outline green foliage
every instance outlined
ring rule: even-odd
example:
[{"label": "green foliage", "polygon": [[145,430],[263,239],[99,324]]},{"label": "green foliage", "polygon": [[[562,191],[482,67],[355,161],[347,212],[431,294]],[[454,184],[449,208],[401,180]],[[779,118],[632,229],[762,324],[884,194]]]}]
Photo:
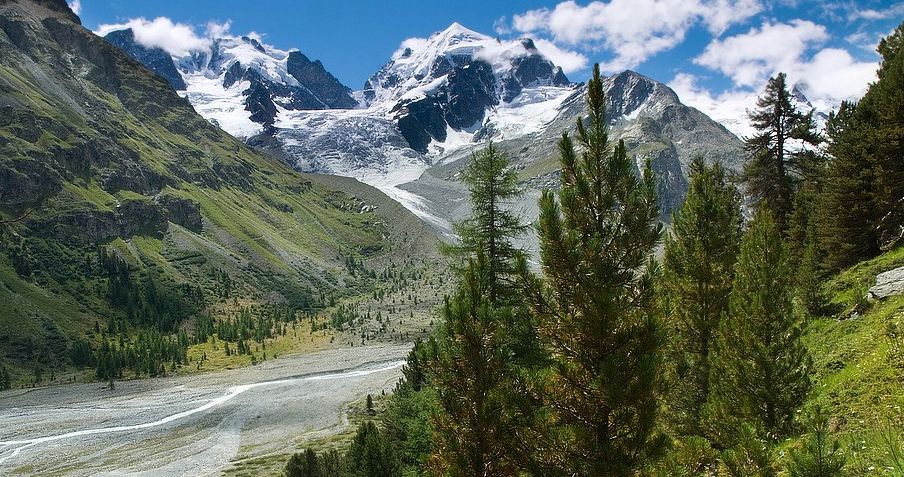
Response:
[{"label": "green foliage", "polygon": [[700,412],[709,394],[710,358],[715,332],[723,315],[727,311],[741,231],[740,199],[733,185],[727,182],[724,169],[718,164],[709,167],[699,158],[691,163],[691,180],[684,204],[674,215],[672,233],[666,238],[662,280],[662,294],[666,303],[668,328],[671,333],[668,351],[672,367],[669,397],[669,417],[683,435],[701,434]]},{"label": "green foliage", "polygon": [[780,73],[768,81],[764,95],[757,100],[756,108],[750,114],[750,122],[757,131],[754,135],[745,139],[745,147],[749,160],[745,165],[744,178],[748,195],[757,201],[758,205],[768,207],[775,215],[779,230],[786,231],[792,208],[796,180],[805,173],[811,156],[805,152],[794,152],[788,147],[790,140],[798,140],[810,145],[817,145],[821,140],[816,131],[811,112],[799,112],[793,105],[784,73]]},{"label": "green foliage", "polygon": [[828,419],[818,407],[809,417],[810,436],[804,440],[802,449],[792,449],[788,466],[789,477],[832,477],[846,475],[844,471],[846,459],[842,453],[840,444],[837,440],[831,439]]},{"label": "green foliage", "polygon": [[699,436],[690,436],[674,442],[663,459],[653,465],[642,474],[646,477],[695,477],[703,475],[713,475],[718,462],[718,452],[712,448],[708,440]]},{"label": "green foliage", "polygon": [[720,468],[723,474],[732,477],[774,477],[778,474],[775,464],[772,459],[770,443],[759,437],[760,432],[750,425],[743,424],[735,429],[734,446],[722,452]]},{"label": "green foliage", "polygon": [[344,458],[344,466],[349,477],[397,477],[401,475],[398,458],[391,442],[376,426],[371,420],[360,425],[354,438]]},{"label": "green foliage", "polygon": [[515,213],[505,207],[523,194],[517,182],[517,174],[512,168],[507,155],[498,149],[491,141],[486,148],[474,154],[462,174],[462,180],[468,187],[472,209],[472,214],[468,219],[455,225],[455,231],[460,240],[460,245],[447,248],[452,255],[464,262],[479,253],[486,257],[487,265],[489,301],[493,303],[504,297],[510,300],[514,290],[512,276],[514,269],[514,261],[519,251],[511,242],[527,230]]},{"label": "green foliage", "polygon": [[301,453],[297,453],[292,455],[285,468],[285,473],[286,477],[342,477],[347,475],[342,467],[342,460],[339,454],[336,450],[331,450],[319,455],[309,448]]},{"label": "green foliage", "polygon": [[639,179],[634,173],[634,164],[621,141],[613,147],[609,142],[602,82],[598,65],[588,86],[588,120],[578,122],[577,140],[582,150],[579,159],[570,136],[565,132],[560,142],[562,173],[560,194],[545,190],[540,201],[539,233],[544,280],[529,275],[525,259],[520,264],[543,342],[554,361],[540,388],[548,407],[554,443],[534,442],[539,446],[538,457],[566,475],[627,476],[662,451],[665,441],[656,431],[657,394],[660,371],[661,329],[653,309],[653,279],[659,267],[649,258],[661,235],[653,174],[648,164]]},{"label": "green foliage", "polygon": [[736,268],[728,314],[719,327],[713,356],[710,381],[712,388],[706,414],[717,441],[723,445],[732,445],[738,425],[749,423],[773,438],[787,435],[792,429],[795,411],[804,403],[811,386],[809,375],[811,363],[806,349],[800,341],[801,329],[792,308],[792,276],[788,262],[788,255],[770,211],[760,209],[744,236]]},{"label": "green foliage", "polygon": [[830,142],[828,150],[832,159],[825,185],[819,215],[823,224],[820,233],[821,247],[826,253],[825,267],[832,271],[838,271],[859,261],[877,255],[881,249],[890,249],[904,238],[904,212],[900,202],[904,196],[904,163],[900,160],[904,147],[904,97],[900,94],[904,86],[904,53],[899,46],[904,30],[903,23],[888,37],[881,41],[878,50],[882,57],[877,81],[870,85],[864,97],[857,103],[843,103],[837,114],[833,115],[828,126]]},{"label": "green foliage", "polygon": [[510,440],[516,431],[506,405],[509,394],[509,352],[500,326],[508,320],[504,315],[512,311],[508,308],[494,306],[489,293],[493,279],[491,267],[482,251],[478,251],[477,260],[470,260],[459,289],[452,298],[447,300],[443,310],[444,321],[432,351],[429,365],[431,385],[436,389],[440,412],[436,414],[434,421],[435,450],[431,464],[438,474],[457,476],[483,475],[488,476],[515,475],[515,465],[508,459]]}]

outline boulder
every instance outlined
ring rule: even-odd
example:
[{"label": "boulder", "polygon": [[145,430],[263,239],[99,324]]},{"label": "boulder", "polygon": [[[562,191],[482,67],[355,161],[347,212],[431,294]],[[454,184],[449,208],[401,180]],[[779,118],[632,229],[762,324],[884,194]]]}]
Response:
[{"label": "boulder", "polygon": [[871,299],[882,299],[904,293],[904,266],[903,266],[879,274],[876,278],[876,284],[868,290],[868,297]]}]

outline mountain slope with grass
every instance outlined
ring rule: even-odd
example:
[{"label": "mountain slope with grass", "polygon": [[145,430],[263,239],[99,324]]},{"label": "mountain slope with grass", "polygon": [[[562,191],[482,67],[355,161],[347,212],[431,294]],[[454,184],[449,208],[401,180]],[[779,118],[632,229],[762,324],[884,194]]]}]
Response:
[{"label": "mountain slope with grass", "polygon": [[63,1],[0,1],[0,222],[0,363],[11,370],[13,382],[39,382],[71,365],[96,366],[100,350],[109,340],[110,356],[136,349],[135,367],[143,366],[144,352],[160,354],[159,364],[149,357],[145,374],[153,375],[188,358],[167,350],[211,334],[211,309],[267,310],[273,320],[313,312],[342,297],[371,292],[376,275],[354,271],[412,259],[431,253],[434,236],[405,210],[372,187],[296,173],[278,159],[259,154],[205,120],[160,77],[82,26]]}]

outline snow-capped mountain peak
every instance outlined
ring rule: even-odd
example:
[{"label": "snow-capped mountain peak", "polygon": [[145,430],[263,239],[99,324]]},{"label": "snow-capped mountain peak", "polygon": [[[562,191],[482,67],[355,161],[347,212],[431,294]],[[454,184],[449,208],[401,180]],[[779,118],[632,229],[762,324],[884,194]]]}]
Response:
[{"label": "snow-capped mountain peak", "polygon": [[[368,106],[395,101],[415,90],[430,92],[444,84],[444,78],[456,68],[463,68],[475,62],[480,62],[488,66],[493,75],[498,77],[497,89],[504,90],[507,79],[530,76],[528,83],[563,86],[569,83],[561,70],[539,52],[531,39],[502,41],[469,29],[458,23],[454,23],[444,30],[436,33],[426,39],[414,38],[404,41],[388,63],[366,81],[363,90],[363,98]],[[509,87],[510,92],[505,99],[510,100],[520,93],[520,88]]]}]

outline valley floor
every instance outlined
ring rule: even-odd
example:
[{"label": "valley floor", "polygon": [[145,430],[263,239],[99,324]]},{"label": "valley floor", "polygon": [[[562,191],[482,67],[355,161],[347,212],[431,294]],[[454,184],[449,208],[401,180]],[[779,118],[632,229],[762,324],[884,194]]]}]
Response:
[{"label": "valley floor", "polygon": [[117,383],[113,391],[98,383],[9,391],[0,394],[0,475],[189,475],[193,476],[220,475],[241,460],[253,456],[290,453],[300,449],[309,440],[343,432],[348,424],[345,410],[349,402],[392,389],[399,376],[409,345],[373,345],[324,351],[268,361],[260,365],[215,373]]}]

